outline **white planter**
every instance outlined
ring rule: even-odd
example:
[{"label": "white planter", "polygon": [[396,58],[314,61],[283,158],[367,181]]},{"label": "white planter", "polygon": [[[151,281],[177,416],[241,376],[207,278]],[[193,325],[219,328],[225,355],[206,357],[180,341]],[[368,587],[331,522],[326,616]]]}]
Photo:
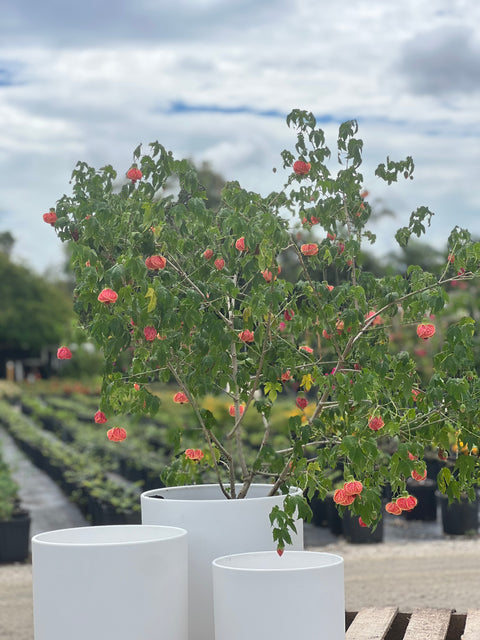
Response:
[{"label": "white planter", "polygon": [[274,551],[225,556],[214,560],[213,572],[215,630],[215,640],[263,640],[270,638],[277,640],[307,639],[324,640],[345,640],[345,614],[343,558],[329,553],[302,551],[286,551],[281,557]]},{"label": "white planter", "polygon": [[187,640],[188,590],[187,547],[187,532],[179,528],[136,525],[85,527],[52,531],[32,537],[34,624],[35,640],[130,640],[137,638],[144,640],[157,640],[161,637],[171,640]]},{"label": "white planter", "polygon": [[[269,515],[274,505],[283,506],[284,496],[268,496],[271,485],[256,484],[251,486],[247,498],[238,500],[225,499],[218,485],[196,485],[184,487],[171,487],[148,491],[141,495],[142,520],[143,524],[156,524],[182,527],[188,531],[189,561],[189,640],[214,640],[213,608],[212,561],[218,557],[227,554],[277,549],[273,538]],[[303,550],[303,521],[296,521],[297,534],[293,540],[293,549]],[[153,498],[157,494],[164,498]]]}]

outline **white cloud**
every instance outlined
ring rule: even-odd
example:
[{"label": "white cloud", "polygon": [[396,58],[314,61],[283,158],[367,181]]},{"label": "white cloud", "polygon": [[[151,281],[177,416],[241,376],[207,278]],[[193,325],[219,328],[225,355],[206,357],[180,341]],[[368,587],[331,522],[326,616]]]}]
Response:
[{"label": "white cloud", "polygon": [[[404,217],[422,203],[438,212],[432,230],[439,236],[460,219],[479,234],[477,182],[479,166],[478,99],[464,89],[478,81],[478,65],[471,64],[479,46],[470,26],[480,19],[480,4],[473,0],[389,3],[378,0],[353,0],[347,3],[288,0],[258,2],[254,0],[177,0],[176,5],[145,0],[141,3],[55,2],[39,4],[31,0],[19,0],[5,8],[0,26],[0,173],[2,184],[0,230],[11,230],[17,238],[17,254],[40,270],[63,259],[61,245],[40,216],[69,188],[68,181],[77,159],[98,166],[113,163],[121,172],[129,166],[133,147],[157,139],[178,155],[207,161],[228,179],[238,179],[248,188],[265,192],[281,187],[281,175],[271,170],[281,166],[280,151],[294,145],[294,132],[288,130],[281,115],[296,107],[312,110],[324,121],[331,147],[335,144],[337,125],[343,119],[358,118],[365,145],[365,174],[372,174],[375,164],[389,155],[397,159],[412,154],[417,166],[415,180],[386,191],[377,179],[369,178],[368,186],[376,198],[391,198],[392,206]],[[449,92],[435,89],[452,67],[456,76]],[[434,59],[422,43],[433,44],[442,55]]]}]

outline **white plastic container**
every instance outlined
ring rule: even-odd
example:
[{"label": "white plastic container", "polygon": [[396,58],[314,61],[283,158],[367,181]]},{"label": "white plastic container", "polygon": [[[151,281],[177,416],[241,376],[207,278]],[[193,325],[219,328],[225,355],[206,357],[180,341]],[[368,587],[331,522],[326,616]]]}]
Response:
[{"label": "white plastic container", "polygon": [[171,640],[188,640],[187,620],[188,612],[187,532],[181,528],[135,525],[85,527],[52,531],[32,537],[34,624],[34,640],[130,640],[137,638],[144,640],[157,640],[162,637]]},{"label": "white plastic container", "polygon": [[[285,495],[267,496],[272,485],[256,484],[251,486],[246,498],[229,500],[224,497],[218,485],[198,485],[164,488],[145,492],[141,495],[142,523],[183,527],[188,531],[189,551],[189,640],[214,640],[213,610],[212,561],[217,557],[228,554],[276,549],[269,517],[272,508],[277,505],[282,508]],[[297,535],[293,535],[293,549],[303,550],[303,520],[296,520]],[[301,490],[292,490],[295,494]]]},{"label": "white plastic container", "polygon": [[285,551],[281,557],[275,552],[248,553],[221,557],[214,560],[213,565],[214,616],[215,624],[215,640],[264,640],[269,637],[278,640],[291,640],[297,638],[313,638],[317,640],[345,640],[344,562],[342,557],[330,553],[303,551]]}]

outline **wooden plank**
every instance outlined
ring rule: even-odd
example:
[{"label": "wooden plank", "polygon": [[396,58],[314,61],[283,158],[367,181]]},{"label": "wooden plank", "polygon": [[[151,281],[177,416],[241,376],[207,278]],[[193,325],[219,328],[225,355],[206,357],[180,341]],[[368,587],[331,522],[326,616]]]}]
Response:
[{"label": "wooden plank", "polygon": [[346,633],[345,640],[384,640],[385,637],[398,611],[397,607],[384,607],[380,608],[372,607],[368,607],[360,610],[349,627]]},{"label": "wooden plank", "polygon": [[447,633],[451,615],[451,610],[443,609],[425,609],[421,610],[417,610],[413,612],[404,636],[404,640],[445,640]]},{"label": "wooden plank", "polygon": [[465,627],[464,631],[461,637],[461,640],[480,640],[480,610],[468,610],[467,615]]}]

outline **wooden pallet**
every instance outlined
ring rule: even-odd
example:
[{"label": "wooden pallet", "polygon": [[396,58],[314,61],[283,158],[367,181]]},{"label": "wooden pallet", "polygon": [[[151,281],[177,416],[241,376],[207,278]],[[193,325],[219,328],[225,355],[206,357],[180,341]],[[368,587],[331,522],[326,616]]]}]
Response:
[{"label": "wooden pallet", "polygon": [[347,613],[346,618],[347,631],[345,636],[346,640],[480,640],[480,610],[470,610],[465,614],[458,614],[453,611],[445,609],[419,609],[411,613],[400,613],[396,607],[386,607],[378,608],[373,607],[361,609],[358,613]]}]

